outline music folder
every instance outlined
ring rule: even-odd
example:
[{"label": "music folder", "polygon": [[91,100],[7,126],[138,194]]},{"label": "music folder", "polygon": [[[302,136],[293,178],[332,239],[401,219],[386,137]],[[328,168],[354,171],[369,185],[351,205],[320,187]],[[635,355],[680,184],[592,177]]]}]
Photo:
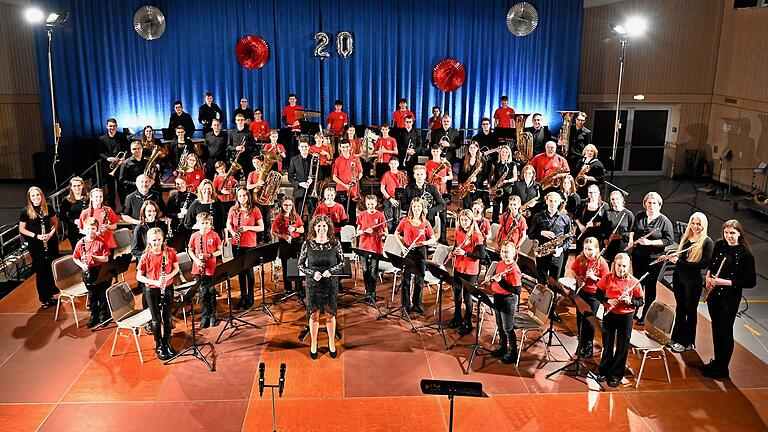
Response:
[{"label": "music folder", "polygon": [[482,383],[478,382],[441,380],[421,379],[420,386],[423,394],[433,395],[452,396],[479,397],[487,398],[488,396],[482,389]]}]

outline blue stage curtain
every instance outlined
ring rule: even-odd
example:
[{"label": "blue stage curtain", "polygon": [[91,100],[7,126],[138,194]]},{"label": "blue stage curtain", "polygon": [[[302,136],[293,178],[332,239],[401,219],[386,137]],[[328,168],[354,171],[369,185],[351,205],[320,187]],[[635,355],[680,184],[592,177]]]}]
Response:
[{"label": "blue stage curtain", "polygon": [[[132,28],[134,10],[147,3],[143,0],[49,0],[47,8],[71,11],[71,20],[54,32],[54,71],[57,106],[65,143],[76,137],[102,134],[106,117],[117,117],[120,127],[166,126],[174,100],[180,100],[195,120],[205,91],[213,92],[229,123],[241,96],[249,98],[249,107],[261,107],[272,128],[279,127],[281,111],[290,92],[298,94],[300,105],[327,113],[336,99],[342,99],[353,124],[377,124],[389,121],[399,98],[404,96],[417,117],[417,126],[426,127],[432,105],[442,106],[453,116],[455,127],[478,127],[481,116],[492,116],[502,94],[510,96],[510,104],[519,112],[541,111],[553,130],[561,123],[556,111],[576,108],[583,9],[582,1],[528,0],[539,9],[540,23],[533,35],[518,39],[506,30],[505,14],[516,1],[400,0],[244,1],[158,0],[151,3],[162,9],[168,22],[165,34],[158,41],[143,41]],[[271,47],[270,59],[264,68],[252,71],[242,68],[235,59],[234,48],[240,37],[250,34],[262,36]],[[461,88],[447,95],[432,84],[432,69],[440,60],[450,57],[460,60],[467,70],[467,80]],[[322,30],[332,35],[331,58],[320,61],[312,56],[315,32]],[[354,54],[345,60],[336,53],[335,36],[343,30],[354,34]],[[45,35],[42,29],[37,38],[40,83],[48,82]],[[48,112],[50,104],[46,92],[42,92],[42,112]]]}]

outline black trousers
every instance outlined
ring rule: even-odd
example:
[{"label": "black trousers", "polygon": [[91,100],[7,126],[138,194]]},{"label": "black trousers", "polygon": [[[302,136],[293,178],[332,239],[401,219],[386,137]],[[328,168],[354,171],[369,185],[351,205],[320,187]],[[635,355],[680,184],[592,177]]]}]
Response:
[{"label": "black trousers", "polygon": [[[421,307],[422,301],[422,293],[424,280],[423,275],[426,270],[426,247],[419,247],[410,251],[406,258],[418,264],[421,270],[421,274],[412,274],[407,271],[403,272],[401,284],[401,304],[403,308],[417,307]],[[413,281],[413,292],[411,297],[411,281]]]},{"label": "black trousers", "polygon": [[[473,302],[471,294],[463,286],[459,288],[452,286],[454,299],[454,316],[462,319],[466,323],[471,323],[473,312]],[[477,284],[478,275],[472,275],[454,271],[454,277],[468,282],[473,285]],[[464,314],[462,315],[461,307],[463,302],[464,306]]]},{"label": "black trousers", "polygon": [[546,284],[547,276],[557,279],[561,276],[560,275],[566,255],[566,250],[558,257],[552,255],[536,258],[537,276],[538,283]]},{"label": "black trousers", "polygon": [[152,323],[153,335],[156,343],[160,343],[163,341],[169,341],[172,332],[171,311],[171,306],[173,298],[173,289],[171,285],[162,289],[145,287],[144,292],[148,301],[148,305],[152,319]]},{"label": "black trousers", "polygon": [[[240,288],[240,305],[244,308],[250,308],[254,303],[254,296],[255,278],[253,268],[249,268],[241,271],[238,275],[238,280]],[[245,254],[251,248],[247,247],[238,247],[233,244],[232,248],[233,256],[236,258]]]},{"label": "black trousers", "polygon": [[508,344],[510,351],[517,352],[517,345],[516,334],[514,330],[514,320],[518,304],[519,298],[518,294],[494,294],[494,308],[496,312],[496,323],[499,330],[499,345],[504,347],[504,344]]},{"label": "black trousers", "polygon": [[707,301],[707,304],[711,319],[714,354],[714,362],[716,370],[727,372],[734,348],[734,343],[733,328],[740,303],[742,295],[742,289],[730,287],[720,287],[717,291],[710,294]]},{"label": "black trousers", "polygon": [[620,314],[608,313],[604,315],[603,324],[604,329],[603,336],[603,349],[602,358],[599,367],[600,374],[609,378],[611,377],[619,379],[623,378],[625,369],[632,327],[632,314]]},{"label": "black trousers", "polygon": [[215,318],[217,310],[217,293],[215,287],[212,283],[212,276],[204,275],[199,275],[200,283],[199,294],[201,305],[201,319],[211,319]]},{"label": "black trousers", "polygon": [[98,279],[101,267],[97,267],[89,268],[88,272],[83,271],[83,281],[88,291],[89,299],[90,315],[92,319],[97,320],[105,321],[111,316],[106,297],[106,291],[109,287],[109,283],[95,284]]},{"label": "black trousers", "polygon": [[[582,348],[593,343],[594,339],[595,330],[591,322],[585,319],[583,314],[577,311],[577,326],[580,336],[580,344]],[[593,293],[588,293],[582,290],[581,290],[578,295],[589,305],[592,312],[592,316],[595,316],[599,307],[600,303]]]},{"label": "black trousers", "polygon": [[388,199],[384,199],[382,205],[383,207],[382,212],[384,216],[388,221],[387,224],[388,232],[393,233],[400,219],[400,206],[394,206]]},{"label": "black trousers", "polygon": [[361,261],[363,272],[363,277],[366,293],[368,296],[376,296],[377,279],[379,270],[379,259],[375,258],[361,257]]},{"label": "black trousers", "polygon": [[675,271],[673,278],[673,290],[676,303],[676,312],[675,321],[672,334],[672,340],[686,347],[695,344],[695,340],[698,314],[697,309],[703,288],[704,280],[700,275],[692,279],[679,275],[679,271]]},{"label": "black trousers", "polygon": [[54,259],[54,255],[53,251],[45,252],[42,247],[32,247],[32,242],[29,242],[30,246],[29,250],[32,261],[32,268],[36,275],[36,288],[38,293],[39,301],[42,303],[53,298],[54,295],[60,293],[55,284],[52,271],[52,263]]},{"label": "black trousers", "polygon": [[496,198],[493,202],[493,208],[492,223],[498,223],[499,221],[500,215],[506,211],[511,195],[512,194],[502,193],[496,197]]},{"label": "black trousers", "polygon": [[[298,258],[298,256],[300,245],[297,239],[289,243],[281,239],[279,243],[278,251],[282,266],[282,276],[284,284],[284,289],[285,293],[293,292],[294,288],[293,287],[294,281],[290,280],[288,276],[288,260],[291,258]],[[297,293],[299,289],[301,283],[298,279],[295,283]]]},{"label": "black trousers", "polygon": [[645,299],[642,309],[641,319],[645,319],[647,312],[651,305],[655,301],[657,294],[657,283],[662,265],[658,264],[650,266],[650,261],[644,258],[638,258],[637,260],[633,259],[633,274],[638,278],[639,278],[648,271],[648,275],[641,283],[644,291]]}]

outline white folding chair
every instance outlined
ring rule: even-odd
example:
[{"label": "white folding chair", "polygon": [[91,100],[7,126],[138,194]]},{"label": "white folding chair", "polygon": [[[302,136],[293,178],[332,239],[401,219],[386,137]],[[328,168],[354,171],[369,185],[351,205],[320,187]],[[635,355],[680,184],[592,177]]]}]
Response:
[{"label": "white folding chair", "polygon": [[[384,281],[381,278],[383,274],[392,274],[393,278],[392,297],[392,302],[394,302],[394,296],[396,291],[397,277],[401,270],[390,263],[386,261],[380,261],[379,268],[379,275],[380,281]],[[395,234],[388,234],[385,240],[383,250],[385,256],[389,255],[402,256],[402,251],[398,242]]]},{"label": "white folding chair", "polygon": [[[346,225],[341,227],[340,235],[342,244],[350,244],[350,247],[357,247],[356,226],[354,225]],[[359,257],[353,252],[345,252],[343,255],[349,259],[352,266],[354,270],[354,286],[357,287],[357,278],[359,261]]]},{"label": "white folding chair", "polygon": [[[132,245],[132,231],[127,228],[121,228],[114,231],[113,234],[117,246],[114,248],[112,256],[115,258],[123,255],[131,253]],[[119,275],[123,283],[125,281],[125,274],[123,273]]]},{"label": "white folding chair", "polygon": [[139,341],[139,336],[143,327],[151,321],[151,314],[149,309],[141,310],[135,310],[135,299],[128,284],[124,282],[120,282],[107,289],[106,293],[107,301],[113,319],[117,326],[110,356],[113,356],[118,336],[120,335],[121,330],[130,330],[135,342],[141,363],[143,363],[143,358]]},{"label": "white folding chair", "polygon": [[490,228],[490,235],[488,239],[485,241],[490,242],[497,243],[497,238],[498,232],[500,229],[500,224],[498,223],[493,223]]},{"label": "white folding chair", "polygon": [[52,262],[52,270],[55,284],[60,291],[58,298],[54,320],[58,320],[59,311],[62,304],[71,304],[76,325],[79,329],[79,321],[75,303],[75,299],[79,297],[86,297],[88,293],[87,289],[82,280],[82,271],[80,267],[75,264],[72,255],[68,255],[57,259]]},{"label": "white folding chair", "polygon": [[644,369],[646,359],[663,360],[668,382],[671,383],[671,379],[666,354],[665,346],[670,341],[675,319],[675,310],[665,303],[658,301],[654,301],[649,308],[645,321],[645,330],[641,332],[633,328],[630,340],[630,345],[634,352],[642,352],[642,358],[641,366],[636,381],[636,387],[638,389]]},{"label": "white folding chair", "polygon": [[[443,244],[438,244],[430,260],[429,261],[434,264],[443,268],[445,268],[444,264],[446,259],[451,251],[451,247]],[[432,292],[431,286],[435,285],[438,292],[438,296],[436,304],[440,305],[440,296],[442,295],[442,291],[440,288],[440,280],[427,269],[424,276],[424,281],[430,293]],[[433,314],[437,313],[437,307],[436,307]]]}]

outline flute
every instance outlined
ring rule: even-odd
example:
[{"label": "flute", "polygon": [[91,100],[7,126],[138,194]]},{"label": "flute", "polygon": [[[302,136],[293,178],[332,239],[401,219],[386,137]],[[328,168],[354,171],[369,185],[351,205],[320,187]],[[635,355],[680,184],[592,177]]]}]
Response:
[{"label": "flute", "polygon": [[630,246],[634,247],[641,240],[646,239],[652,235],[660,229],[657,228],[652,228],[654,229],[647,234],[629,244],[625,249],[627,252],[630,248]]},{"label": "flute", "polygon": [[621,217],[618,222],[616,226],[611,233],[611,234],[608,239],[607,238],[604,242],[605,247],[607,248],[613,240],[610,238],[615,234],[616,234],[621,225],[621,224],[626,216],[626,212],[622,212]]},{"label": "flute", "polygon": [[[716,287],[714,287],[710,288],[705,282],[705,291],[702,300],[704,302],[706,302],[710,294]],[[715,279],[719,278],[720,275],[726,260],[725,256],[719,266],[714,278]]]},{"label": "flute", "polygon": [[[587,268],[587,272],[590,270],[594,271],[597,267],[599,264],[600,260],[606,249],[606,247],[604,247],[604,248],[600,250],[596,258],[594,263]],[[587,282],[587,277],[585,272],[585,274],[584,283],[583,281],[577,289],[576,288],[575,294],[578,294],[581,290],[586,284]]]},{"label": "flute", "polygon": [[624,291],[621,294],[617,299],[616,298],[617,302],[614,306],[610,306],[605,310],[605,314],[610,313],[620,302],[625,301],[624,298],[630,295],[636,286],[637,287],[641,282],[644,278],[648,276],[649,272],[647,272],[633,284]]},{"label": "flute", "polygon": [[695,245],[693,245],[689,247],[680,251],[676,251],[670,254],[666,255],[662,255],[648,265],[654,265],[667,260],[672,257],[678,256],[685,252],[689,251],[695,247]]},{"label": "flute", "polygon": [[588,228],[585,226],[593,222],[598,215],[601,214],[601,210],[604,208],[605,204],[606,203],[602,203],[600,207],[596,210],[596,212],[584,226],[585,228],[577,238],[577,241],[581,240],[581,239],[586,232]]},{"label": "flute", "polygon": [[482,282],[479,286],[484,286],[492,282],[495,277],[499,277],[502,278],[507,274],[513,271],[519,267],[516,266],[508,268],[500,273],[495,274],[490,277]]},{"label": "flute", "polygon": [[[372,229],[375,229],[388,223],[394,219],[392,218],[386,220],[385,221],[374,225],[368,228]],[[364,234],[366,234],[363,229],[359,231],[352,237],[355,238],[361,236]]]},{"label": "flute", "polygon": [[416,237],[406,250],[403,256],[407,256],[414,247],[417,242],[425,233],[425,229],[421,229],[418,233],[417,237]]}]

